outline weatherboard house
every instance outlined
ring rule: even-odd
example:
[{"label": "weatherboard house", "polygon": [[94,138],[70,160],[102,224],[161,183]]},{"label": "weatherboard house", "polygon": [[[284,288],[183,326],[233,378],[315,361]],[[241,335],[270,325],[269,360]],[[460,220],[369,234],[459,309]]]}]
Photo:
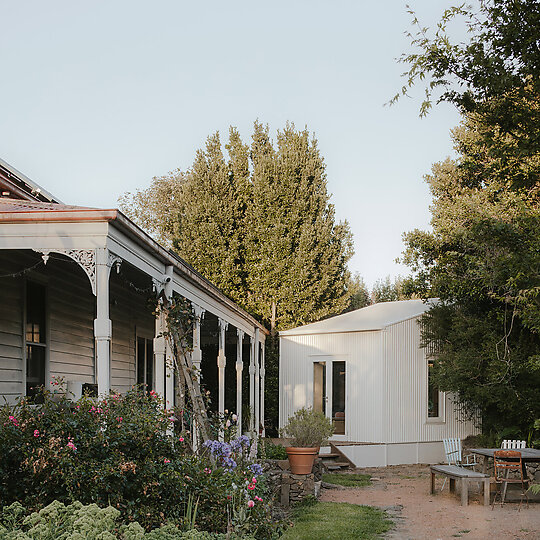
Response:
[{"label": "weatherboard house", "polygon": [[318,322],[280,332],[280,347],[279,422],[281,428],[298,408],[313,406],[333,421],[335,432],[331,440],[348,459],[357,466],[381,466],[414,463],[435,463],[444,460],[442,439],[454,437],[462,438],[479,432],[475,423],[464,416],[450,394],[439,391],[430,378],[430,362],[420,344],[419,317],[430,308],[433,301],[410,300],[376,304]]},{"label": "weatherboard house", "polygon": [[211,393],[213,406],[220,412],[227,410],[244,416],[243,427],[248,430],[264,425],[265,328],[180,258],[157,243],[118,210],[100,209],[66,205],[5,162],[0,159],[0,400],[13,403],[21,396],[32,395],[37,387],[60,380],[76,398],[84,389],[103,396],[112,390],[124,392],[136,384],[145,384],[163,396],[169,408],[178,400],[170,361],[171,351],[163,335],[165,320],[154,311],[156,297],[180,295],[191,303],[195,317],[192,358],[195,365],[199,366],[205,386]]}]

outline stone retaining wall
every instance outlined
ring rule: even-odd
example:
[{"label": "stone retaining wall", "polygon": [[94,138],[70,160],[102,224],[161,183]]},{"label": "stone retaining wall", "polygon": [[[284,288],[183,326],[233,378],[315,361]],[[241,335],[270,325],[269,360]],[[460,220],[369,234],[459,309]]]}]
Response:
[{"label": "stone retaining wall", "polygon": [[288,507],[302,500],[308,496],[319,497],[322,478],[322,464],[320,460],[316,459],[311,474],[303,475],[298,475],[290,473],[289,460],[265,460],[263,463],[263,469],[272,491],[273,497],[275,501],[284,507]]}]

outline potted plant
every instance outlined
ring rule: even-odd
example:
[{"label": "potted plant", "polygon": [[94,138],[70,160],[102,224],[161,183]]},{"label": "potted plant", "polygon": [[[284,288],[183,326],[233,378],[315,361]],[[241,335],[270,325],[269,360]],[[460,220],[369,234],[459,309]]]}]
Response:
[{"label": "potted plant", "polygon": [[330,420],[321,412],[314,411],[312,408],[302,408],[289,418],[287,423],[281,431],[281,435],[286,438],[291,439],[290,446],[285,448],[289,459],[291,472],[294,474],[307,474],[311,473],[315,456],[319,451],[321,445],[326,443],[328,438],[333,434],[334,429]]}]

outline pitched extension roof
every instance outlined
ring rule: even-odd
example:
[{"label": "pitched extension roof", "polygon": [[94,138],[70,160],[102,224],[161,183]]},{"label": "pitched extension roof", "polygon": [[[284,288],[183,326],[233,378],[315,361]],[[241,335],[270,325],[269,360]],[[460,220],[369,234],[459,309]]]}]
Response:
[{"label": "pitched extension roof", "polygon": [[388,326],[420,315],[431,308],[437,299],[429,299],[426,304],[423,300],[409,300],[377,303],[360,309],[317,322],[280,332],[280,336],[310,335],[381,330]]}]

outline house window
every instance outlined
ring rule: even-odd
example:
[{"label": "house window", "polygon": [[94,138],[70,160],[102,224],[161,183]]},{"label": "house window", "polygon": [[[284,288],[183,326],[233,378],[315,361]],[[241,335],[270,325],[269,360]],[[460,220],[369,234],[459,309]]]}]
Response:
[{"label": "house window", "polygon": [[153,390],[154,378],[153,345],[153,339],[149,339],[141,337],[137,337],[137,384],[142,385],[146,385],[146,390]]},{"label": "house window", "polygon": [[335,434],[345,434],[345,408],[346,371],[346,365],[344,361],[332,361],[332,416]]},{"label": "house window", "polygon": [[433,360],[428,360],[428,390],[427,394],[428,404],[427,411],[428,409],[428,418],[440,418],[440,393],[438,385],[436,385],[433,379],[433,373],[434,367]]},{"label": "house window", "polygon": [[45,385],[45,369],[47,348],[46,331],[46,287],[40,284],[28,281],[26,291],[26,313],[25,332],[26,354],[26,396],[32,397],[36,395],[38,387]]}]

